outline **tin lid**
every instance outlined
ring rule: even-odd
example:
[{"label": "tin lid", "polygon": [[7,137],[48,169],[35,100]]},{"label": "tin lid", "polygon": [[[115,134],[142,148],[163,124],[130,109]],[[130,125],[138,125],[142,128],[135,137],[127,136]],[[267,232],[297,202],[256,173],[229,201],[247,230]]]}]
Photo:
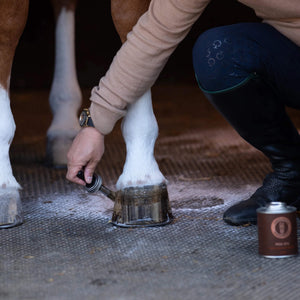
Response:
[{"label": "tin lid", "polygon": [[270,202],[264,207],[258,208],[257,211],[259,213],[272,214],[287,213],[296,211],[296,208],[292,206],[286,206],[288,205],[284,202]]}]

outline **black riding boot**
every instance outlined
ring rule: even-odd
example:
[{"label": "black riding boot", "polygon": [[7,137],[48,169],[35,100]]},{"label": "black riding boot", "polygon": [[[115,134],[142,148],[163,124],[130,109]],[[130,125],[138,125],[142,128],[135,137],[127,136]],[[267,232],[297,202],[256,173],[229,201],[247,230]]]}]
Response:
[{"label": "black riding boot", "polygon": [[300,210],[300,140],[299,135],[296,129],[285,112],[284,103],[280,100],[277,92],[270,86],[257,77],[249,79],[246,83],[227,91],[212,93],[204,93],[211,102],[244,139],[267,156],[272,164],[273,172],[267,175],[263,182],[263,184],[250,198],[239,203],[231,207],[224,213],[223,217],[224,221],[232,225],[256,224],[256,209],[272,201],[280,201],[296,207]]}]

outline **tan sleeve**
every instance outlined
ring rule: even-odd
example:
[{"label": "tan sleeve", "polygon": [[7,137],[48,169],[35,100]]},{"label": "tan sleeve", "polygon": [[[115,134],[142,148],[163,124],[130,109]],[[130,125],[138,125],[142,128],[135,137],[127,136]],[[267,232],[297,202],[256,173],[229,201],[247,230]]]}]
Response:
[{"label": "tan sleeve", "polygon": [[112,129],[117,120],[126,115],[126,106],[135,101],[147,91],[154,83],[170,56],[181,41],[185,38],[192,26],[199,17],[209,2],[211,0],[152,0],[148,11],[141,17],[136,25],[128,35],[127,40],[122,46],[115,56],[111,65],[105,76],[101,78],[99,85],[92,90],[90,99],[92,102],[90,109],[93,121],[97,129],[104,134],[108,134]]}]

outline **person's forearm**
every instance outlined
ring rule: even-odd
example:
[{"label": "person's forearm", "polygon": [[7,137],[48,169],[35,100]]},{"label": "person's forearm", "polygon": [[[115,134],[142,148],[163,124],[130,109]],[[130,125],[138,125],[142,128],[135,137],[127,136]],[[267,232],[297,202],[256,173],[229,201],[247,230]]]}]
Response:
[{"label": "person's forearm", "polygon": [[116,121],[125,115],[127,105],[135,101],[148,89],[152,86],[171,55],[177,46],[185,37],[194,23],[201,14],[210,0],[152,0],[149,9],[140,19],[115,57],[107,73],[100,81],[99,86],[92,90],[91,99],[92,103],[91,108],[91,112],[94,123],[97,129],[104,134],[110,133]]}]

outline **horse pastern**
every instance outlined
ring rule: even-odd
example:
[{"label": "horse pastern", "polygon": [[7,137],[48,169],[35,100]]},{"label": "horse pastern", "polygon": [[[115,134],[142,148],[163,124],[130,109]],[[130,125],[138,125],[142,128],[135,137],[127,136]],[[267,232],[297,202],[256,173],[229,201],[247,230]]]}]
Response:
[{"label": "horse pastern", "polygon": [[45,165],[60,169],[65,168],[66,168],[67,164],[67,154],[72,144],[73,140],[73,138],[67,137],[68,138],[63,137],[59,137],[55,138],[53,137],[49,138],[48,136],[47,140],[46,153]]}]

